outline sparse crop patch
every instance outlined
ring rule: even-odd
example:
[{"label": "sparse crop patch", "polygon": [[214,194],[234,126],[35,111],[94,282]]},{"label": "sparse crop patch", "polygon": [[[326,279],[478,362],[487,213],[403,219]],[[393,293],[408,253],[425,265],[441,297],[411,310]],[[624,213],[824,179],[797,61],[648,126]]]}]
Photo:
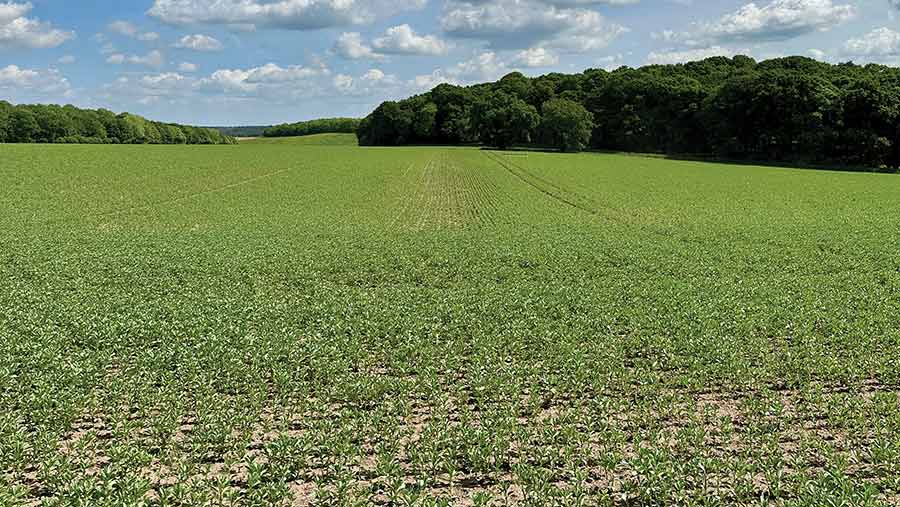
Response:
[{"label": "sparse crop patch", "polygon": [[251,144],[235,147],[9,147],[0,166],[0,394],[0,505],[385,505],[597,505],[900,505],[900,329],[896,324],[900,262],[896,250],[900,191],[893,176],[738,167],[597,154],[487,153],[474,149],[329,147]]}]

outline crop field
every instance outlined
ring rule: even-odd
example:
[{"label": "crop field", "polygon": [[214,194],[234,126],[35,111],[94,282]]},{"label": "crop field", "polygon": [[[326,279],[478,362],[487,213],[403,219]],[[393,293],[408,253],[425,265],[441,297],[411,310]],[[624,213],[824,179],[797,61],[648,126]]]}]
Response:
[{"label": "crop field", "polygon": [[551,506],[863,506],[900,505],[900,181],[896,176],[725,165],[601,154],[504,153],[465,148],[369,148],[285,143],[226,146],[3,146],[0,150],[0,505],[21,506],[309,506]]}]

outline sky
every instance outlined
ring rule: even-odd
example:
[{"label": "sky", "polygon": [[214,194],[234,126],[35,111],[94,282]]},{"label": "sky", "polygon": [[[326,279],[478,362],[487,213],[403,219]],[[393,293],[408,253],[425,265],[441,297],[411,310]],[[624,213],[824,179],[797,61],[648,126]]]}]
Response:
[{"label": "sky", "polygon": [[744,54],[759,60],[800,54],[831,62],[900,64],[900,0],[499,0],[0,0],[0,99],[16,103],[56,103],[133,112],[155,120],[201,125],[266,125],[322,117],[364,116],[381,102],[424,92],[441,83],[468,84],[496,79],[514,70],[533,76],[554,72],[580,72],[586,69],[684,62],[710,56]]}]

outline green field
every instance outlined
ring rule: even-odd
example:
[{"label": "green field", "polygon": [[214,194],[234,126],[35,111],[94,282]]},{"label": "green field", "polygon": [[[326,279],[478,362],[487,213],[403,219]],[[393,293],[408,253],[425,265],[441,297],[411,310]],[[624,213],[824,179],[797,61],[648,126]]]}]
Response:
[{"label": "green field", "polygon": [[900,180],[897,176],[724,165],[598,154],[499,153],[473,149],[328,147],[286,143],[231,146],[1,146],[0,155],[0,505],[531,505],[750,505],[819,506],[900,505]]},{"label": "green field", "polygon": [[340,146],[356,146],[358,142],[355,134],[330,133],[332,134],[317,134],[304,136],[290,137],[264,137],[242,140],[240,144],[248,144],[311,145]]}]

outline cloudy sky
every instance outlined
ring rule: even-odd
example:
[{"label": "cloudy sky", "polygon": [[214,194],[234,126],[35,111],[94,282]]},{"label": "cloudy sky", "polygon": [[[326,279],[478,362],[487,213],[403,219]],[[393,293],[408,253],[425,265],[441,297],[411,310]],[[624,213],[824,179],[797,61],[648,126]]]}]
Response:
[{"label": "cloudy sky", "polygon": [[0,98],[14,102],[50,102],[134,112],[159,120],[209,125],[267,124],[326,116],[363,116],[382,100],[409,96],[443,82],[463,84],[495,79],[515,69],[530,75],[685,61],[715,55],[747,54],[759,59],[798,54],[826,60],[900,64],[900,0],[553,0],[12,0],[0,0]]}]

